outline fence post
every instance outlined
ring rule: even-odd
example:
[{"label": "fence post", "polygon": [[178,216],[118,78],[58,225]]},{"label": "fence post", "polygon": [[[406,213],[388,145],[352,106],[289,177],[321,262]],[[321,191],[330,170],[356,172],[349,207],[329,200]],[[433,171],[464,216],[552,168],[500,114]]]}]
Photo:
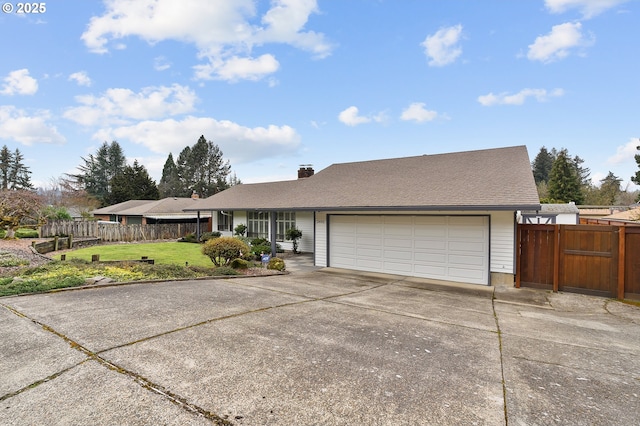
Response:
[{"label": "fence post", "polygon": [[53,251],[57,251],[59,246],[59,238],[56,234],[56,236],[54,236],[54,247]]},{"label": "fence post", "polygon": [[560,252],[560,246],[561,248],[560,240],[561,236],[560,235],[560,225],[555,224],[553,233],[554,239],[554,258],[553,263],[554,261],[553,270],[553,292],[558,292],[559,288],[559,274]]},{"label": "fence post", "polygon": [[72,249],[73,243],[73,234],[70,234],[68,237],[68,249]]},{"label": "fence post", "polygon": [[617,294],[617,298],[622,301],[625,297],[625,274],[626,252],[626,226],[619,226],[618,229],[619,236],[618,253],[618,273]]}]

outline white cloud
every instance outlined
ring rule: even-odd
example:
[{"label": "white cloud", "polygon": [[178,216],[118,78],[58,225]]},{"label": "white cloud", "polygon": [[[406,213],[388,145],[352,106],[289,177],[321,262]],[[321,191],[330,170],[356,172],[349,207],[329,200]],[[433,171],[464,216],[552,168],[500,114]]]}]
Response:
[{"label": "white cloud", "polygon": [[462,49],[458,44],[462,34],[463,25],[457,25],[452,27],[442,28],[432,35],[427,36],[425,40],[421,44],[425,49],[425,53],[429,59],[429,66],[443,66],[453,62],[462,54]]},{"label": "white cloud", "polygon": [[0,94],[7,95],[12,95],[16,94],[25,95],[32,95],[36,93],[38,89],[38,81],[29,75],[29,69],[23,69],[11,71],[8,76],[3,79],[4,83],[0,92]]},{"label": "white cloud", "polygon": [[75,81],[78,85],[87,87],[91,86],[92,82],[85,71],[81,71],[79,72],[73,73],[67,78],[71,81]]},{"label": "white cloud", "polygon": [[264,127],[248,127],[226,120],[216,120],[212,118],[189,116],[179,121],[172,119],[168,119],[160,121],[145,121],[129,126],[125,126],[100,130],[92,136],[97,141],[126,139],[145,146],[153,152],[167,155],[171,151],[175,158],[183,148],[194,144],[200,135],[204,135],[207,139],[211,140],[221,148],[225,157],[235,164],[251,162],[262,158],[277,157],[295,152],[300,147],[300,135],[292,127],[285,125],[281,126],[271,125]]},{"label": "white cloud", "polygon": [[[105,53],[110,49],[112,41],[121,40],[131,36],[138,37],[150,43],[156,43],[165,40],[175,40],[196,45],[199,58],[207,62],[196,66],[196,78],[211,79],[224,79],[231,75],[230,81],[242,78],[256,79],[276,71],[277,62],[272,54],[263,55],[256,61],[251,54],[253,47],[273,43],[287,44],[296,48],[311,52],[315,58],[324,58],[331,53],[332,47],[321,33],[304,30],[311,14],[319,13],[316,0],[272,0],[270,9],[261,16],[257,16],[257,8],[252,0],[216,0],[205,2],[198,0],[135,0],[112,0],[107,3],[107,9],[103,15],[91,19],[85,32],[81,37],[87,47],[95,53]],[[243,63],[243,70],[239,73],[227,72],[238,66],[238,58],[249,60]],[[227,71],[223,76],[219,71]],[[233,61],[228,66],[226,61]]]},{"label": "white cloud", "polygon": [[627,0],[545,0],[545,7],[552,13],[559,14],[571,9],[578,9],[582,14],[584,19],[589,19],[609,9],[629,1]]},{"label": "white cloud", "polygon": [[630,160],[633,160],[635,155],[640,153],[637,148],[640,144],[640,138],[632,138],[624,145],[618,146],[616,150],[616,154],[608,158],[607,161],[608,164],[616,165],[621,164]]},{"label": "white cloud", "polygon": [[207,65],[199,65],[194,67],[196,70],[196,78],[203,79],[213,79],[226,80],[231,82],[235,82],[239,80],[249,80],[256,81],[261,79],[265,76],[276,72],[280,65],[273,55],[269,54],[265,54],[255,59],[247,57],[240,58],[235,56],[224,61],[213,62]]},{"label": "white cloud", "polygon": [[436,112],[438,111],[428,110],[425,107],[425,103],[416,102],[411,104],[406,108],[403,111],[400,118],[403,120],[408,121],[425,122],[434,120],[440,115]]},{"label": "white cloud", "polygon": [[163,71],[170,68],[171,67],[171,63],[163,56],[159,56],[155,58],[154,59],[154,69],[158,71]]},{"label": "white cloud", "polygon": [[359,111],[357,107],[351,106],[339,113],[338,118],[341,122],[349,126],[354,126],[366,123],[371,122],[371,118],[358,115]]},{"label": "white cloud", "polygon": [[105,123],[127,124],[129,120],[142,120],[156,118],[161,118],[167,115],[177,115],[192,112],[197,99],[196,94],[188,87],[175,84],[169,87],[165,86],[143,88],[140,93],[136,93],[129,89],[117,88],[108,89],[105,93],[100,96],[89,95],[77,96],[76,100],[81,106],[70,108],[64,113],[64,117],[77,123],[88,126]]},{"label": "white cloud", "polygon": [[50,119],[50,115],[48,111],[40,111],[33,115],[29,115],[23,110],[18,109],[12,106],[0,106],[0,139],[14,140],[27,146],[36,143],[65,143],[66,139],[58,132],[56,127],[48,123]]},{"label": "white cloud", "polygon": [[564,95],[564,91],[561,89],[555,89],[551,91],[547,91],[546,89],[534,89],[526,88],[517,93],[511,94],[505,92],[498,94],[489,93],[478,97],[478,102],[484,106],[505,105],[523,105],[527,98],[534,98],[539,102],[544,102],[553,97],[559,97]]},{"label": "white cloud", "polygon": [[533,44],[529,45],[529,50],[527,54],[528,59],[540,61],[546,63],[552,62],[567,57],[572,49],[589,46],[594,43],[594,38],[586,39],[581,32],[582,25],[579,21],[575,23],[566,23],[553,26],[551,32],[546,35],[537,37]]}]

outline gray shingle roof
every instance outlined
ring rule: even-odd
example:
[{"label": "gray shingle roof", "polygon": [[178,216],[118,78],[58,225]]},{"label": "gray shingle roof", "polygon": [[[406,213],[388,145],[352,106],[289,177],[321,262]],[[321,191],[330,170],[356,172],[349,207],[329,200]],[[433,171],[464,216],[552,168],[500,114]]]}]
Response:
[{"label": "gray shingle roof", "polygon": [[196,199],[180,197],[170,197],[159,200],[131,200],[94,210],[92,214],[115,214],[125,216],[147,216],[179,214],[184,215],[185,209],[192,207],[200,203],[204,202],[204,199]]},{"label": "gray shingle roof", "polygon": [[290,210],[409,209],[429,210],[538,209],[540,205],[527,151],[525,146],[504,148],[337,164],[332,165],[308,178],[290,181],[238,185],[203,200],[195,209],[230,210]]}]

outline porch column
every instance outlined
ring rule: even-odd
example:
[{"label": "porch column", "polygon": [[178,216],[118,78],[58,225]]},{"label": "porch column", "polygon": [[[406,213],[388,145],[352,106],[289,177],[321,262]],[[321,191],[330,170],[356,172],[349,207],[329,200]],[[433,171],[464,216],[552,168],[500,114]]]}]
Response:
[{"label": "porch column", "polygon": [[271,254],[272,258],[277,256],[276,249],[276,223],[277,213],[276,211],[272,211],[268,214],[270,214],[270,232],[271,250]]},{"label": "porch column", "polygon": [[197,241],[200,241],[200,210],[197,210],[197,228],[196,233]]}]

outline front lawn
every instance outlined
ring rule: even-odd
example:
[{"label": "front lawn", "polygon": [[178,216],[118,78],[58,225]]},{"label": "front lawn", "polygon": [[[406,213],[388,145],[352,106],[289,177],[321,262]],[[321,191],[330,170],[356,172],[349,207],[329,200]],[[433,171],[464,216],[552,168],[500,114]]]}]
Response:
[{"label": "front lawn", "polygon": [[[210,258],[201,253],[201,244],[175,242],[162,242],[158,243],[126,243],[95,246],[71,251],[66,253],[66,259],[80,259],[90,261],[93,254],[100,254],[100,261],[129,260],[139,260],[142,256],[146,256],[150,259],[154,260],[156,264],[163,265],[184,265],[188,262],[188,266],[212,267],[214,266]],[[59,254],[54,257],[60,259]]]}]

